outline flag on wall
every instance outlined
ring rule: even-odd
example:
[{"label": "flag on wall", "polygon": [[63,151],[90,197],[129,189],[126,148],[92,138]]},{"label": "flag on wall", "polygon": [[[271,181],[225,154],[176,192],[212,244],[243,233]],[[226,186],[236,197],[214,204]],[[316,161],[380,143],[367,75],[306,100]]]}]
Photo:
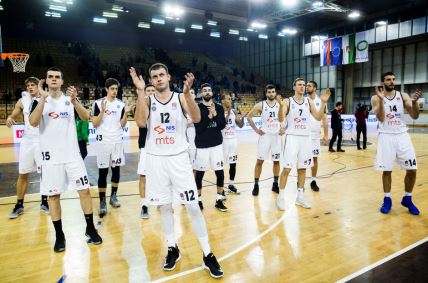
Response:
[{"label": "flag on wall", "polygon": [[328,39],[323,41],[322,49],[320,53],[320,65],[323,66],[331,66],[338,65],[342,64],[342,38],[340,37],[338,38]]},{"label": "flag on wall", "polygon": [[355,34],[350,34],[342,37],[342,45],[343,55],[342,64],[350,64],[355,63],[355,53],[356,49],[355,42]]},{"label": "flag on wall", "polygon": [[368,32],[364,31],[362,32],[356,33],[355,38],[355,44],[356,48],[355,61],[357,63],[363,62],[367,62],[368,60],[368,49],[369,45],[368,40]]}]

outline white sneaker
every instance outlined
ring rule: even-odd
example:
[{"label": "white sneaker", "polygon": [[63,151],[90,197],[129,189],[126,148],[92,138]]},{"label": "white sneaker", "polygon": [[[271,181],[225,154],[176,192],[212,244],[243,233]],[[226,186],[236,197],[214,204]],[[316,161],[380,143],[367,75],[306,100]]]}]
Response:
[{"label": "white sneaker", "polygon": [[302,197],[297,197],[296,200],[295,204],[303,207],[307,209],[310,209],[311,207],[310,203],[304,199],[303,195]]},{"label": "white sneaker", "polygon": [[279,195],[278,194],[277,201],[277,206],[279,210],[284,211],[285,209],[285,200],[283,196]]}]

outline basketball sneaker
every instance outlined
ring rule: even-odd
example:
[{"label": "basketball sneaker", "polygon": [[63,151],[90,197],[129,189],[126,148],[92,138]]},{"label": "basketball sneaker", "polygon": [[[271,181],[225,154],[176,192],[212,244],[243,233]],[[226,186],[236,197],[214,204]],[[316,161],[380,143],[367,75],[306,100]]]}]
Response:
[{"label": "basketball sneaker", "polygon": [[203,256],[203,265],[205,269],[209,270],[210,274],[213,278],[220,278],[222,277],[224,273],[219,264],[216,258],[213,254],[214,253],[210,253],[206,256],[207,257]]},{"label": "basketball sneaker", "polygon": [[110,202],[109,200],[110,205],[116,208],[120,207],[121,205],[117,198],[116,194],[112,194],[110,198]]},{"label": "basketball sneaker", "polygon": [[24,213],[24,207],[20,206],[16,206],[16,204],[12,212],[8,215],[9,219],[14,219],[18,217],[22,214]]},{"label": "basketball sneaker", "polygon": [[177,246],[173,247],[168,247],[168,253],[165,259],[164,266],[163,264],[163,269],[169,271],[174,270],[176,266],[176,262],[180,260],[181,259],[181,255],[179,250]]},{"label": "basketball sneaker", "polygon": [[106,201],[104,198],[100,203],[99,212],[99,216],[102,217],[106,215],[107,213],[107,208]]},{"label": "basketball sneaker", "polygon": [[96,229],[90,229],[86,228],[86,232],[85,234],[88,238],[88,239],[87,243],[90,244],[98,245],[102,243],[102,239],[98,233]]},{"label": "basketball sneaker", "polygon": [[241,194],[239,190],[233,185],[228,185],[228,191],[235,194],[239,195]]},{"label": "basketball sneaker", "polygon": [[295,204],[304,207],[302,208],[310,209],[311,207],[311,206],[308,201],[305,200],[303,196],[301,196],[296,198]]},{"label": "basketball sneaker", "polygon": [[419,215],[420,213],[420,212],[417,207],[413,204],[411,196],[404,196],[402,199],[401,204],[406,207],[408,208],[410,214],[415,215]]},{"label": "basketball sneaker", "polygon": [[319,187],[318,187],[316,182],[314,179],[310,184],[310,186],[312,190],[317,192],[318,190],[319,192]]},{"label": "basketball sneaker", "polygon": [[254,196],[258,196],[259,192],[259,186],[258,184],[254,184],[254,187],[252,191],[252,195]]},{"label": "basketball sneaker", "polygon": [[46,202],[42,202],[40,206],[40,209],[41,211],[47,213],[45,214],[49,214],[49,206],[47,202],[45,203]]},{"label": "basketball sneaker", "polygon": [[279,194],[279,187],[277,182],[273,182],[272,187],[272,191],[278,194]]},{"label": "basketball sneaker", "polygon": [[65,237],[63,233],[61,234],[63,235],[58,235],[56,238],[56,239],[54,247],[54,252],[58,252],[57,253],[65,251]]},{"label": "basketball sneaker", "polygon": [[380,209],[380,212],[386,214],[390,212],[392,205],[392,201],[390,197],[384,197],[384,201]]},{"label": "basketball sneaker", "polygon": [[217,208],[219,210],[223,212],[227,212],[228,210],[228,208],[224,205],[223,200],[218,199],[217,201],[216,199],[215,208]]},{"label": "basketball sneaker", "polygon": [[142,207],[141,214],[141,218],[144,219],[149,219],[148,207],[143,205]]},{"label": "basketball sneaker", "polygon": [[283,196],[279,195],[278,194],[277,201],[277,206],[279,210],[284,211],[285,209],[285,200]]}]

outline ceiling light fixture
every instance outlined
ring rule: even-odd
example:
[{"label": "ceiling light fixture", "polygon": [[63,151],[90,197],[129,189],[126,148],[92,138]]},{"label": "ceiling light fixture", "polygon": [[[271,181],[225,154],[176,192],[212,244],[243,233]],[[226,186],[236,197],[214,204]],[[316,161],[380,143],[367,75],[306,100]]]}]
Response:
[{"label": "ceiling light fixture", "polygon": [[94,17],[93,20],[93,22],[98,23],[102,23],[106,24],[107,22],[107,18],[99,17]]},{"label": "ceiling light fixture", "polygon": [[360,13],[357,11],[352,11],[349,15],[348,13],[348,17],[352,19],[354,19],[360,17]]},{"label": "ceiling light fixture", "polygon": [[251,27],[255,29],[263,29],[267,27],[267,24],[265,23],[260,22],[256,21],[255,21],[251,23]]},{"label": "ceiling light fixture", "polygon": [[203,28],[203,26],[199,24],[192,24],[191,27],[193,29],[202,30]]},{"label": "ceiling light fixture", "polygon": [[139,22],[137,26],[140,28],[150,29],[148,28],[150,28],[150,24],[146,22]]}]

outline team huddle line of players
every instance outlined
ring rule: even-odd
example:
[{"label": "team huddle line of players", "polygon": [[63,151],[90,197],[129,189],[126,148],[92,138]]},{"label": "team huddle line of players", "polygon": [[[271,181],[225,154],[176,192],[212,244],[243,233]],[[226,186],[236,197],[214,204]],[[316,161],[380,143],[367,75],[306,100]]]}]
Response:
[{"label": "team huddle line of players", "polygon": [[[203,265],[215,279],[222,277],[224,273],[210,247],[206,225],[202,212],[204,208],[201,196],[204,173],[210,169],[215,171],[217,191],[215,206],[219,211],[226,212],[224,182],[224,165],[229,164],[229,180],[227,189],[230,193],[241,194],[234,184],[238,154],[236,127],[243,127],[245,116],[258,137],[253,196],[259,195],[259,180],[264,160],[272,158],[274,179],[271,191],[278,193],[276,205],[279,210],[285,210],[285,198],[284,193],[288,177],[293,166],[297,167],[297,195],[295,204],[308,209],[311,205],[304,196],[306,169],[311,168],[311,187],[314,192],[320,190],[316,181],[322,127],[324,134],[324,143],[328,141],[326,113],[330,89],[317,96],[317,83],[298,78],[293,82],[294,96],[283,99],[277,93],[274,85],[266,85],[265,90],[265,100],[257,103],[249,113],[240,116],[233,108],[230,95],[221,96],[221,105],[213,102],[213,93],[209,84],[200,85],[202,102],[197,105],[192,87],[194,76],[190,73],[186,74],[182,94],[170,90],[170,76],[167,66],[157,62],[148,69],[151,84],[147,84],[132,66],[129,71],[138,96],[135,114],[135,120],[140,130],[139,144],[140,152],[137,172],[140,176],[141,218],[149,218],[148,205],[158,205],[168,250],[163,269],[173,270],[181,256],[175,236],[172,204],[173,200],[185,205],[201,247]],[[16,218],[24,212],[24,197],[28,184],[28,174],[37,170],[40,174],[41,210],[50,214],[56,233],[54,252],[63,252],[67,246],[62,228],[60,195],[67,190],[77,190],[87,225],[86,232],[88,243],[97,245],[103,242],[94,225],[89,179],[78,145],[75,119],[89,120],[90,114],[78,101],[76,88],[70,85],[64,94],[61,90],[64,82],[62,72],[57,68],[49,68],[44,81],[31,76],[25,82],[27,90],[16,104],[14,111],[7,119],[7,126],[12,127],[18,115],[23,114],[25,127],[19,158],[19,177],[17,183],[17,203],[8,218]],[[416,101],[422,94],[417,90],[413,96],[395,90],[395,74],[388,72],[382,76],[383,88],[376,88],[376,94],[372,98],[373,110],[379,121],[379,129],[376,168],[383,172],[384,201],[379,211],[387,214],[391,209],[391,173],[394,160],[407,171],[405,179],[405,194],[401,202],[414,216],[420,213],[412,201],[412,192],[416,177],[416,156],[403,117],[405,108],[414,119],[418,118],[419,112]],[[92,122],[96,130],[96,153],[99,172],[98,183],[100,204],[99,217],[107,215],[106,193],[108,168],[112,169],[110,206],[121,207],[117,195],[120,178],[120,167],[125,165],[122,128],[126,125],[131,108],[116,97],[119,85],[118,80],[109,78],[105,84],[107,96],[94,102],[92,109]],[[261,114],[261,128],[256,126],[252,117]],[[286,140],[281,147],[283,135]]]}]

